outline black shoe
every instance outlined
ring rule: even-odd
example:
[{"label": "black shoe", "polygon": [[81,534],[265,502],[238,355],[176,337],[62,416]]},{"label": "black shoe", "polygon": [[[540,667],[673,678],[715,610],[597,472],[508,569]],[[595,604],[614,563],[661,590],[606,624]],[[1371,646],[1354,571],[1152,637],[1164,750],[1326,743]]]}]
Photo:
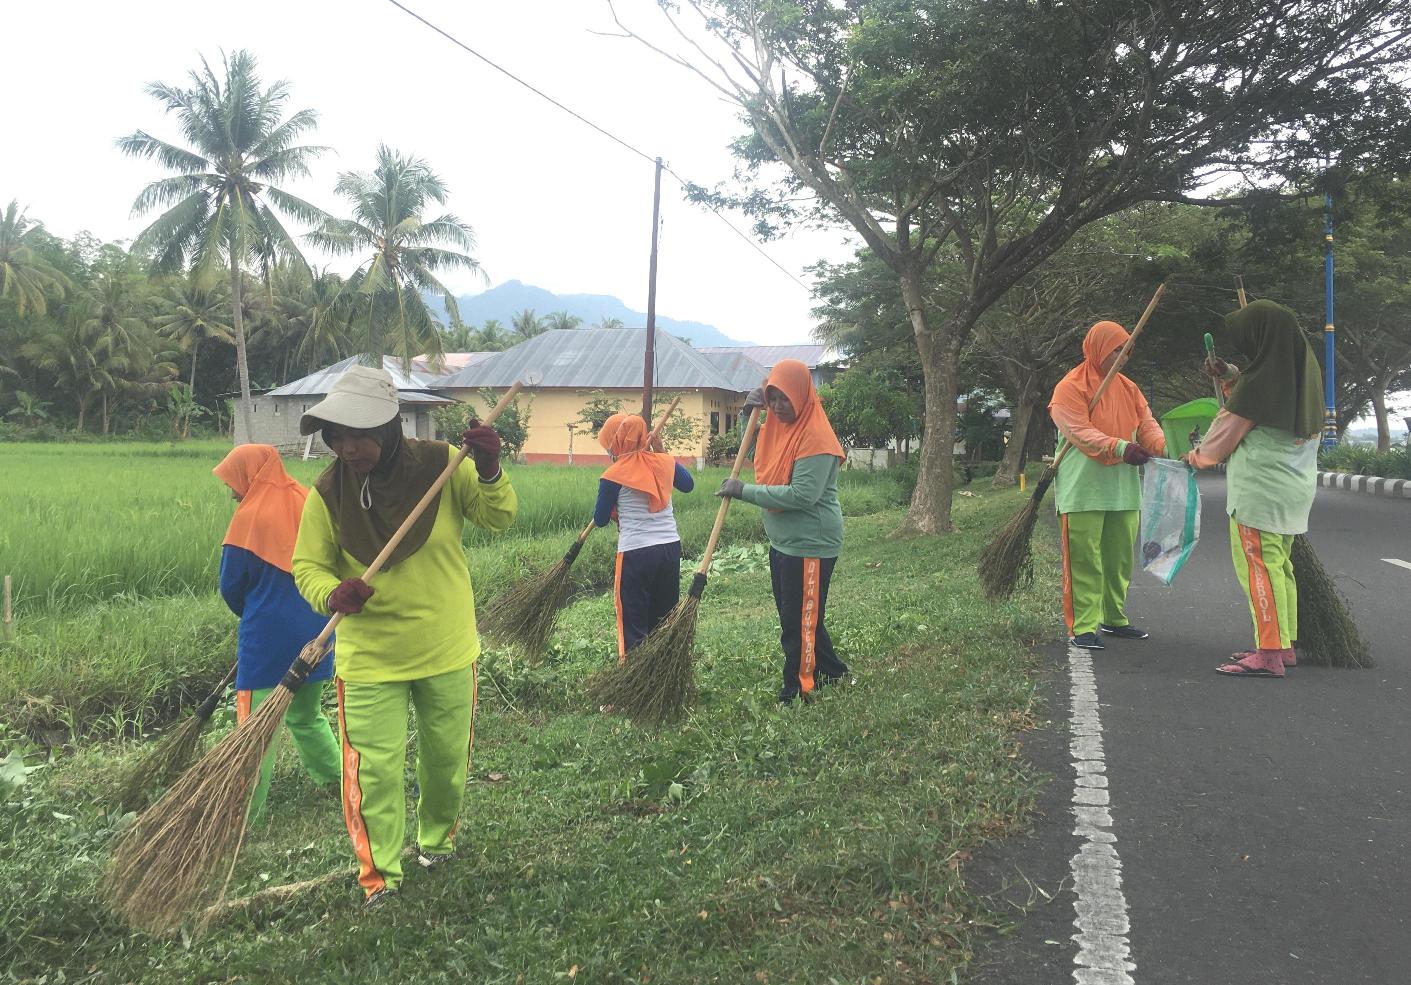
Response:
[{"label": "black shoe", "polygon": [[367,896],[364,901],[364,910],[372,910],[378,908],[389,900],[396,890],[388,888],[384,888],[375,891]]},{"label": "black shoe", "polygon": [[427,853],[418,849],[418,863],[423,869],[430,870],[437,868],[451,861],[455,858],[455,852],[435,854]]},{"label": "black shoe", "polygon": [[1106,624],[1100,624],[1100,631],[1120,639],[1137,640],[1148,638],[1149,634],[1144,630],[1131,625],[1113,626]]},{"label": "black shoe", "polygon": [[1070,645],[1083,649],[1092,650],[1102,650],[1106,647],[1095,632],[1088,632],[1076,636],[1070,639]]}]

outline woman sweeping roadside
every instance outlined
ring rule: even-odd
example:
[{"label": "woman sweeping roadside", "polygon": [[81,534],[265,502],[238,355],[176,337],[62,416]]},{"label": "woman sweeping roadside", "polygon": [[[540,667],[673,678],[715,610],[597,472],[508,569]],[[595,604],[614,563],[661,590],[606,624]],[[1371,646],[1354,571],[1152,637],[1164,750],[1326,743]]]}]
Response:
[{"label": "woman sweeping roadside", "polygon": [[1165,453],[1165,436],[1136,384],[1119,372],[1090,413],[1088,403],[1120,355],[1129,333],[1115,322],[1105,321],[1094,324],[1083,341],[1084,361],[1068,373],[1055,388],[1048,408],[1062,438],[1083,454],[1064,456],[1055,480],[1056,509],[1061,518],[1065,617],[1072,645],[1091,650],[1105,649],[1098,631],[1124,639],[1144,639],[1149,634],[1130,624],[1125,609],[1140,518],[1141,488],[1137,466]]},{"label": "woman sweeping roadside", "polygon": [[817,395],[808,367],[802,361],[787,359],[775,364],[763,387],[754,389],[747,400],[745,413],[767,404],[769,417],[759,432],[754,457],[755,484],[746,484],[737,479],[725,479],[715,495],[740,499],[762,508],[765,531],[771,545],[769,555],[773,594],[780,619],[784,666],[779,701],[788,704],[801,694],[807,699],[816,686],[845,679],[850,669],[836,654],[824,622],[829,584],[843,541],[843,518],[837,494],[837,476],[844,454]]},{"label": "woman sweeping roadside", "polygon": [[672,456],[646,448],[649,433],[642,417],[616,413],[605,422],[597,438],[614,462],[601,476],[593,520],[598,528],[608,525],[615,511],[619,529],[614,594],[616,608],[619,663],[669,614],[679,601],[681,542],[670,500],[673,488],[687,494],[695,488],[692,477]]},{"label": "woman sweeping roadside", "polygon": [[1317,483],[1317,437],[1323,421],[1321,372],[1292,311],[1265,299],[1227,315],[1220,343],[1250,359],[1243,371],[1213,356],[1206,360],[1205,373],[1223,380],[1228,398],[1198,448],[1184,457],[1195,468],[1208,468],[1227,460],[1227,501],[1234,566],[1249,603],[1256,648],[1232,654],[1233,661],[1215,668],[1219,674],[1248,677],[1284,677],[1284,668],[1295,663],[1294,644],[1298,637],[1297,591],[1292,560],[1293,537],[1306,532]]},{"label": "woman sweeping roadside", "polygon": [[429,869],[451,857],[472,745],[479,643],[475,625],[474,600],[461,537],[465,520],[488,530],[505,530],[515,518],[517,497],[499,463],[500,441],[493,429],[473,424],[462,436],[474,459],[462,464],[391,555],[374,589],[358,578],[456,454],[446,443],[408,439],[402,436],[397,392],[388,373],[357,365],[340,378],[327,397],[301,418],[301,434],[319,431],[337,457],[314,484],[318,494],[307,499],[293,562],[295,582],[317,611],[350,613],[339,629],[338,695],[343,748],[343,805],[368,905],[376,905],[401,884],[406,809],[404,783],[409,703],[417,712],[418,861]]},{"label": "woman sweeping roadside", "polygon": [[[211,472],[227,486],[238,504],[223,541],[219,583],[221,595],[239,620],[237,651],[237,718],[241,724],[266,700],[308,640],[318,635],[325,622],[300,595],[291,574],[294,548],[308,491],[288,475],[274,446],[248,443],[235,448]],[[284,718],[303,766],[317,785],[335,791],[342,767],[339,746],[321,706],[322,686],[334,673],[334,658],[331,651],[295,696]],[[252,822],[262,819],[276,754],[273,746],[263,761],[248,813]]]}]

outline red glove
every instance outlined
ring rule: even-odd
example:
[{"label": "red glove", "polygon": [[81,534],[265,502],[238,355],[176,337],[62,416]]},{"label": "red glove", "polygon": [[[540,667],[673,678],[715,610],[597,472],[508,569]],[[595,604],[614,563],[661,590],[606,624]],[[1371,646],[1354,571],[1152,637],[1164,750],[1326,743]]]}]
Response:
[{"label": "red glove", "polygon": [[1151,460],[1154,456],[1135,442],[1129,442],[1124,451],[1122,456],[1124,463],[1134,466],[1141,466]]},{"label": "red glove", "polygon": [[327,601],[328,608],[334,613],[357,614],[374,594],[376,590],[358,578],[352,578],[342,581],[330,594]]},{"label": "red glove", "polygon": [[481,424],[476,420],[471,420],[462,435],[463,445],[471,454],[481,481],[490,481],[496,478],[500,471],[501,440],[498,434],[490,427]]}]

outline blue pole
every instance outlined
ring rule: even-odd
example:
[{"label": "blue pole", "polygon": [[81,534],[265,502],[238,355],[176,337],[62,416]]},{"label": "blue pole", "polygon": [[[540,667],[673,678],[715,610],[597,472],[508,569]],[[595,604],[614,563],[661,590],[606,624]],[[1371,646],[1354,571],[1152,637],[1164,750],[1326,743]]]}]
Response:
[{"label": "blue pole", "polygon": [[1334,244],[1331,190],[1325,192],[1325,241],[1326,245],[1325,268],[1325,422],[1322,444],[1324,448],[1331,448],[1337,444],[1335,339],[1334,308]]}]

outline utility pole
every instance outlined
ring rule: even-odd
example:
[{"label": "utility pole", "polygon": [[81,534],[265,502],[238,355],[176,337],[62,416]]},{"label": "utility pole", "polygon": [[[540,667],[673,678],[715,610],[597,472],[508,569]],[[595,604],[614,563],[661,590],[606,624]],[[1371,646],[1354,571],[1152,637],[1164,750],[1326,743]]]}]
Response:
[{"label": "utility pole", "polygon": [[662,160],[659,156],[655,161],[653,207],[647,312],[643,391],[641,415],[650,432],[652,425],[652,409],[654,382],[655,318],[661,178],[663,169]]},{"label": "utility pole", "polygon": [[1331,188],[1325,188],[1325,242],[1326,246],[1325,265],[1325,365],[1324,369],[1325,391],[1325,421],[1322,439],[1322,447],[1329,448],[1335,447],[1338,441],[1336,401],[1335,325],[1334,320],[1334,243]]}]

